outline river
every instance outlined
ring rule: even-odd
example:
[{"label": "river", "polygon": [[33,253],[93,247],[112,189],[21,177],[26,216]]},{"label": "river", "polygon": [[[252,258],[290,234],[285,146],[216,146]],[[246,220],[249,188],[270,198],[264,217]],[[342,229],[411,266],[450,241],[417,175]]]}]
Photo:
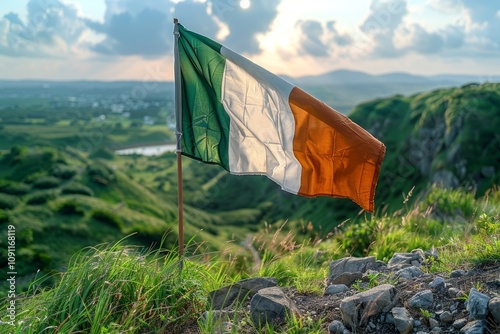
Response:
[{"label": "river", "polygon": [[176,144],[165,144],[163,145],[159,145],[145,146],[129,148],[125,149],[117,150],[114,152],[119,155],[126,155],[137,154],[141,155],[150,156],[160,155],[166,152],[176,152]]}]

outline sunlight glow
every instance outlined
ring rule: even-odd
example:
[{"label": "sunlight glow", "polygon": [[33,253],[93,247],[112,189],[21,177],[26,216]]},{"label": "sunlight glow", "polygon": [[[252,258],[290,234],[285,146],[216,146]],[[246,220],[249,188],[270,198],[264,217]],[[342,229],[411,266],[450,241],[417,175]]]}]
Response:
[{"label": "sunlight glow", "polygon": [[243,9],[247,9],[249,8],[251,4],[250,0],[241,0],[240,3],[240,7]]}]

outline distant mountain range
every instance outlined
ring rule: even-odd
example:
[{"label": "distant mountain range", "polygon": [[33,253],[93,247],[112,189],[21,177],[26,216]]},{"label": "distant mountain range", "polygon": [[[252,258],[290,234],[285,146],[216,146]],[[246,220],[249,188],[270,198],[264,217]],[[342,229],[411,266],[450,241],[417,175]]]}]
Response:
[{"label": "distant mountain range", "polygon": [[445,74],[428,76],[424,76],[398,72],[375,75],[359,71],[345,70],[336,70],[324,74],[318,75],[305,76],[294,78],[287,76],[281,76],[294,84],[303,85],[322,85],[353,84],[381,83],[390,84],[398,83],[411,84],[432,84],[439,83],[453,85],[459,85],[474,82],[478,83],[487,82],[500,82],[500,76],[486,76],[476,75],[454,74]]},{"label": "distant mountain range", "polygon": [[[292,77],[285,75],[279,75],[290,82],[299,85],[323,85],[381,83],[396,83],[413,84],[440,83],[452,85],[459,85],[467,83],[500,82],[500,75],[492,75],[488,76],[480,75],[454,74],[445,74],[425,76],[423,75],[417,75],[401,72],[395,72],[375,75],[360,71],[341,69],[318,75],[310,75],[298,77]],[[84,86],[121,85],[136,85],[138,81],[129,80],[125,81],[76,80],[72,81],[45,80],[41,79],[33,80],[4,80],[0,79],[0,88],[5,87],[51,85],[68,84],[72,84]]]},{"label": "distant mountain range", "polygon": [[[338,70],[319,75],[304,76],[295,78],[282,75],[284,79],[302,88],[306,91],[342,113],[348,114],[360,103],[378,98],[384,98],[399,94],[404,95],[410,95],[435,89],[457,87],[469,83],[500,82],[500,76],[491,76],[452,74],[447,74],[424,76],[398,72],[375,75],[359,71],[345,70]],[[80,94],[85,93],[100,94],[104,91],[112,90],[116,93],[130,94],[136,88],[145,90],[145,83],[141,81],[71,81],[67,82],[44,80],[24,80],[12,81],[0,80],[0,96],[13,90],[29,88],[41,94],[48,93],[59,95],[74,94],[76,89]],[[147,85],[147,95],[165,96],[165,100],[171,100],[173,96],[173,82],[155,82]]]},{"label": "distant mountain range", "polygon": [[422,76],[399,72],[376,75],[370,74],[364,72],[347,70],[337,70],[323,74],[312,76],[304,76],[296,78],[288,77],[283,77],[308,92],[340,112],[348,114],[360,103],[379,98],[385,98],[396,95],[403,95],[408,96],[427,91],[443,88],[451,88],[460,86],[471,83],[500,82],[500,76],[491,76],[487,77],[478,75],[446,74],[427,76]]}]

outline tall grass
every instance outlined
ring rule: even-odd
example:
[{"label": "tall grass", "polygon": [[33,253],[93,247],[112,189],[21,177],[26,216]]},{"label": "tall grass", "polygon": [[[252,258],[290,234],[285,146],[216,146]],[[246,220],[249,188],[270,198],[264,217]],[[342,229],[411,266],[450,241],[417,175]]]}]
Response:
[{"label": "tall grass", "polygon": [[[464,190],[447,190],[433,188],[414,204],[391,215],[360,216],[354,221],[348,222],[322,239],[317,235],[309,240],[286,230],[286,224],[273,228],[269,226],[251,242],[258,250],[261,260],[260,268],[255,269],[250,265],[237,265],[244,258],[234,252],[234,246],[228,247],[228,251],[206,253],[207,246],[190,244],[181,272],[176,250],[146,250],[117,243],[110,246],[100,246],[86,249],[73,256],[66,271],[52,289],[41,288],[44,277],[33,282],[27,294],[18,300],[18,315],[14,333],[183,333],[194,327],[202,333],[212,333],[222,325],[209,316],[204,321],[199,319],[206,308],[208,293],[220,287],[251,276],[270,276],[276,278],[281,286],[293,287],[300,294],[322,294],[326,285],[328,265],[330,261],[349,254],[373,255],[382,260],[388,260],[394,252],[405,252],[417,248],[427,250],[436,247],[440,259],[429,264],[429,270],[441,272],[468,266],[481,266],[495,264],[500,260],[500,196],[498,190],[491,191],[482,198],[476,199]],[[291,317],[283,328],[254,328],[248,315],[232,331],[238,333],[238,326],[250,327],[249,333],[318,333],[326,326],[321,319],[312,321],[307,316]],[[0,315],[3,319],[6,307],[2,307]],[[310,227],[307,236],[316,235]]]},{"label": "tall grass", "polygon": [[204,310],[206,303],[206,273],[211,271],[208,265],[201,265],[188,260],[184,261],[184,268],[181,273],[176,252],[147,251],[118,243],[111,246],[103,246],[87,249],[75,255],[69,265],[67,272],[63,274],[58,284],[50,290],[38,290],[40,280],[33,283],[29,292],[24,298],[18,301],[20,311],[17,316],[16,333],[142,333],[166,333],[179,332],[179,328],[190,322],[195,321],[198,315]]}]

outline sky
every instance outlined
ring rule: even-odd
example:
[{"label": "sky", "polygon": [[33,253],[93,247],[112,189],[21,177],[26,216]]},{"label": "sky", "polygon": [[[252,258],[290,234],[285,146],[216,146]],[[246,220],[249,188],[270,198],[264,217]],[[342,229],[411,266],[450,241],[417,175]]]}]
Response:
[{"label": "sky", "polygon": [[424,75],[445,74],[469,74],[484,78],[493,75],[500,75],[500,1],[495,0],[202,0],[17,0],[0,2],[0,79],[83,80],[129,80],[160,81],[173,80],[173,17],[178,18],[183,27],[215,40],[274,73],[294,77],[320,74],[339,69],[362,71],[374,74],[400,72]]}]

